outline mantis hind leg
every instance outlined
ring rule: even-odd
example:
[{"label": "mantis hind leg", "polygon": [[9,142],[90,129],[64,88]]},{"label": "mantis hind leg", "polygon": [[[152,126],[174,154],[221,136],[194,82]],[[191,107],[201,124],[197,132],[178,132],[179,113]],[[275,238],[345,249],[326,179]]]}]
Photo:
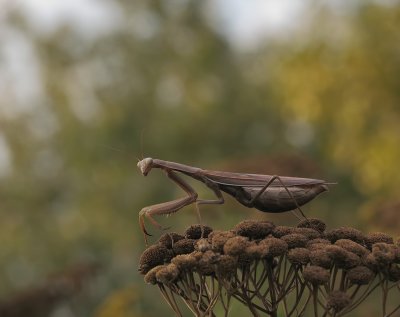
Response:
[{"label": "mantis hind leg", "polygon": [[[267,184],[263,186],[257,194],[251,199],[249,203],[252,205],[267,189],[273,182],[274,180],[278,180],[283,187],[285,189],[289,196],[294,202],[296,206],[296,208],[301,214],[305,219],[308,219],[303,212],[295,198],[287,187],[283,182],[279,176],[275,175],[271,177],[271,178],[267,183]],[[292,212],[299,220],[303,220],[295,213],[293,209]]]}]

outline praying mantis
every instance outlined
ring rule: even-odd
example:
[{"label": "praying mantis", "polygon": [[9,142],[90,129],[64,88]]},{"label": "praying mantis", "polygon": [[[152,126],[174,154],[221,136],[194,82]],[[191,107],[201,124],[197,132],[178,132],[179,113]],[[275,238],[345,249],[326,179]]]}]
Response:
[{"label": "praying mantis", "polygon": [[[198,205],[205,204],[224,204],[224,199],[222,192],[229,194],[244,206],[257,209],[264,212],[278,213],[295,210],[299,210],[303,217],[306,218],[300,207],[313,199],[321,193],[328,190],[328,185],[332,183],[317,179],[270,175],[226,172],[209,170],[199,168],[174,162],[150,158],[145,158],[136,164],[145,177],[154,168],[158,168],[164,171],[168,177],[186,192],[188,196],[174,200],[145,207],[139,213],[139,224],[147,243],[146,236],[150,236],[145,227],[145,217],[157,228],[162,229],[161,225],[152,217],[156,215],[168,215],[173,213],[188,205],[195,203],[198,211]],[[186,175],[203,183],[214,192],[216,199],[198,199],[198,193],[183,179],[177,174],[180,173]]]}]

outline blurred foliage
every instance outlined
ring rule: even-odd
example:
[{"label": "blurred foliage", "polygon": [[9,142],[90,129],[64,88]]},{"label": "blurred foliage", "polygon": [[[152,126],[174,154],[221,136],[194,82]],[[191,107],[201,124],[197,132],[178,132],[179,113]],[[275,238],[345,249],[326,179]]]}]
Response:
[{"label": "blurred foliage", "polygon": [[[307,21],[288,37],[268,39],[257,49],[249,52],[235,50],[210,22],[205,6],[200,1],[153,1],[144,2],[119,2],[120,18],[118,26],[89,38],[67,23],[53,32],[39,33],[16,7],[3,17],[1,37],[23,41],[22,49],[33,53],[26,72],[36,71],[38,77],[32,84],[39,91],[27,100],[19,96],[17,85],[2,89],[0,104],[0,145],[10,153],[10,168],[1,173],[0,184],[1,220],[0,293],[2,297],[41,281],[47,274],[70,263],[93,260],[103,264],[102,279],[95,291],[100,316],[107,316],[109,309],[121,310],[129,306],[124,316],[158,316],[166,307],[153,299],[160,295],[146,287],[136,271],[138,255],[144,248],[143,239],[138,229],[137,214],[142,207],[184,195],[158,171],[153,171],[145,180],[136,170],[136,161],[146,155],[212,169],[253,172],[322,178],[340,182],[334,189],[305,208],[310,216],[318,216],[334,226],[352,223],[367,227],[387,209],[371,201],[387,202],[388,197],[397,197],[400,180],[397,164],[399,155],[400,53],[400,6],[395,3],[390,6],[361,2],[344,15],[320,4],[309,13]],[[267,218],[279,223],[289,223],[297,220],[291,215],[269,215],[246,209],[227,199],[227,206],[203,207],[202,220],[216,228],[226,228],[244,218]],[[189,208],[160,222],[177,230],[197,220],[193,208]],[[378,229],[397,232],[399,227],[381,222]],[[122,290],[131,284],[140,295],[131,297]],[[205,187],[194,185],[203,197],[211,196]],[[0,66],[7,62],[3,47],[0,51]],[[96,310],[91,301],[87,309]],[[369,216],[362,215],[367,208]],[[153,229],[156,238],[160,233]]]},{"label": "blurred foliage", "polygon": [[25,316],[38,317],[47,316],[53,311],[59,309],[63,302],[70,302],[74,306],[74,311],[81,315],[90,313],[88,309],[91,294],[96,292],[90,292],[86,289],[87,296],[82,296],[80,300],[85,299],[84,303],[74,300],[75,294],[85,291],[85,287],[89,280],[94,278],[99,269],[98,265],[94,263],[80,263],[66,268],[62,271],[50,276],[39,285],[25,289],[13,294],[4,300],[0,301],[0,316],[5,317],[16,317]]},{"label": "blurred foliage", "polygon": [[123,290],[114,291],[104,302],[95,315],[97,317],[107,317],[118,316],[122,317],[127,316],[143,316],[139,313],[135,313],[135,307],[137,307],[137,303],[138,297],[136,290],[132,288],[122,289]]}]

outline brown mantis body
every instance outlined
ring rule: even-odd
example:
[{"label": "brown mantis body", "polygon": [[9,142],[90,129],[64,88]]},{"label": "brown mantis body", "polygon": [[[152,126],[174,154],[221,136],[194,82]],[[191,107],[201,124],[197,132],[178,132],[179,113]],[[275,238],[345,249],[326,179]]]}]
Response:
[{"label": "brown mantis body", "polygon": [[[146,207],[139,212],[139,224],[145,236],[150,234],[146,231],[144,223],[144,216],[154,225],[159,228],[162,228],[153,218],[154,215],[168,215],[177,211],[185,206],[195,203],[198,204],[224,204],[224,199],[221,192],[225,192],[235,198],[238,202],[247,207],[254,208],[264,212],[278,213],[298,209],[304,217],[305,217],[300,207],[313,199],[321,193],[328,190],[327,184],[324,180],[283,176],[226,172],[207,170],[178,163],[149,158],[145,158],[137,163],[144,177],[148,174],[152,168],[159,168],[163,170],[171,180],[178,184],[187,194],[186,197]],[[208,187],[215,193],[217,199],[209,200],[198,199],[198,195],[194,189],[180,177],[178,176],[177,172],[184,174],[204,183]]]}]

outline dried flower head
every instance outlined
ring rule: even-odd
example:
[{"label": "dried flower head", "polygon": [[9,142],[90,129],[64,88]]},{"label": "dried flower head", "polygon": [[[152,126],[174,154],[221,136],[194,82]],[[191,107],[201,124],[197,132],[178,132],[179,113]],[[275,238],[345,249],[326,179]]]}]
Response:
[{"label": "dried flower head", "polygon": [[178,277],[180,272],[178,268],[174,263],[163,266],[155,273],[156,279],[159,283],[165,284],[169,284],[174,282]]},{"label": "dried flower head", "polygon": [[228,255],[220,255],[217,260],[216,263],[216,270],[217,274],[225,278],[228,277],[233,277],[234,274],[237,268],[237,263],[236,258]]},{"label": "dried flower head", "polygon": [[324,232],[326,228],[326,224],[320,220],[315,218],[310,218],[308,219],[302,220],[302,221],[298,223],[297,227],[300,228],[311,228],[319,232],[319,233],[323,233]]},{"label": "dried flower head", "polygon": [[392,264],[389,268],[387,275],[389,280],[389,281],[394,282],[399,282],[400,280],[400,266],[395,264]]},{"label": "dried flower head", "polygon": [[293,232],[291,233],[300,234],[301,234],[305,236],[310,240],[312,239],[316,239],[321,237],[321,233],[316,230],[312,228],[305,228],[301,227],[299,228],[294,228]]},{"label": "dried flower head", "polygon": [[268,236],[272,231],[275,227],[275,225],[271,222],[267,221],[245,220],[238,224],[233,228],[233,232],[234,232],[238,235],[247,237],[251,240],[255,240],[262,239]]},{"label": "dried flower head", "polygon": [[262,250],[262,257],[266,257],[270,258],[278,256],[280,256],[286,253],[288,249],[288,244],[284,241],[280,239],[272,237],[267,237],[259,242],[259,246]]},{"label": "dried flower head", "polygon": [[202,257],[198,263],[198,271],[203,275],[211,275],[214,273],[215,269],[215,265],[217,262],[220,255],[213,252],[214,251],[209,250],[205,252],[204,252]]},{"label": "dried flower head", "polygon": [[370,253],[363,257],[362,259],[362,263],[369,268],[374,272],[378,272],[379,270],[381,265],[378,262],[374,255],[375,254]]},{"label": "dried flower head", "polygon": [[359,257],[355,254],[344,249],[343,248],[336,245],[332,245],[330,246],[326,246],[325,250],[333,260],[334,264],[339,268],[348,269],[356,266],[360,264],[361,261]]},{"label": "dried flower head", "polygon": [[197,251],[195,251],[190,254],[190,255],[194,257],[197,261],[201,261],[200,260],[203,256],[203,252]]},{"label": "dried flower head", "polygon": [[335,244],[336,245],[340,247],[361,257],[367,255],[369,252],[370,251],[363,246],[351,240],[347,239],[340,239],[336,241]]},{"label": "dried flower head", "polygon": [[347,239],[352,240],[355,242],[362,244],[364,243],[364,236],[362,232],[354,228],[348,227],[339,227],[339,228],[331,230],[327,232],[325,232],[325,237],[331,241],[332,242],[334,242],[340,239]]},{"label": "dried flower head", "polygon": [[139,262],[139,267],[138,269],[141,274],[145,274],[152,268],[162,264],[167,263],[171,260],[172,256],[172,251],[168,249],[162,245],[157,244],[151,246],[144,251],[141,256]]},{"label": "dried flower head", "polygon": [[167,265],[161,265],[157,266],[148,271],[145,275],[144,278],[145,283],[149,284],[153,284],[153,285],[157,283],[156,274],[160,269],[166,266]]},{"label": "dried flower head", "polygon": [[174,243],[172,249],[175,255],[184,254],[188,254],[194,251],[194,244],[196,240],[184,238]]},{"label": "dried flower head", "polygon": [[394,260],[396,255],[395,250],[396,247],[392,244],[382,243],[375,243],[372,247],[372,253],[376,261],[379,265],[386,265],[390,264],[395,261]]},{"label": "dried flower head", "polygon": [[172,248],[173,244],[178,241],[185,238],[184,237],[184,236],[174,232],[170,232],[172,233],[166,233],[161,236],[158,241],[158,244],[165,246],[167,248]]},{"label": "dried flower head", "polygon": [[309,257],[310,261],[311,264],[314,265],[322,267],[326,269],[330,269],[331,268],[333,264],[333,260],[329,253],[324,249],[322,247],[321,249],[317,249],[310,251]]},{"label": "dried flower head", "polygon": [[395,255],[394,262],[398,264],[400,264],[400,245],[395,245],[393,251]]},{"label": "dried flower head", "polygon": [[244,251],[244,255],[249,259],[251,260],[260,259],[263,257],[264,251],[263,253],[264,248],[263,248],[253,240],[254,241],[251,241]]},{"label": "dried flower head", "polygon": [[330,277],[329,271],[321,267],[312,265],[311,266],[305,267],[303,271],[303,275],[304,279],[314,285],[320,285],[324,284],[328,282]]},{"label": "dried flower head", "polygon": [[287,257],[290,263],[297,265],[305,265],[309,262],[310,250],[309,250],[305,248],[296,248],[289,250]]},{"label": "dried flower head", "polygon": [[295,228],[287,226],[277,226],[273,229],[272,234],[273,236],[277,238],[280,238],[286,235],[293,233],[293,232],[295,229]]},{"label": "dried flower head", "polygon": [[192,253],[190,254],[183,254],[175,256],[171,261],[171,263],[175,264],[180,270],[193,270],[197,268],[198,261],[199,261],[197,257]]},{"label": "dried flower head", "polygon": [[374,272],[367,267],[365,266],[357,266],[347,271],[347,278],[352,284],[361,285],[365,285],[367,284],[374,279],[375,275]]},{"label": "dried flower head", "polygon": [[203,252],[210,250],[211,250],[211,245],[207,238],[203,238],[196,241],[195,241],[194,245],[194,249],[198,251]]},{"label": "dried flower head", "polygon": [[250,243],[248,239],[248,238],[241,236],[236,236],[227,240],[223,248],[225,254],[236,256],[241,255]]},{"label": "dried flower head", "polygon": [[335,313],[339,312],[345,308],[351,303],[351,299],[349,295],[346,293],[342,291],[332,291],[329,295],[327,299],[327,305],[328,309],[333,309]]},{"label": "dried flower head", "polygon": [[321,238],[318,238],[314,239],[307,241],[306,247],[310,250],[314,250],[323,248],[327,245],[331,245],[331,243],[329,240]]},{"label": "dried flower head", "polygon": [[308,238],[301,234],[293,233],[283,236],[281,239],[287,243],[289,249],[296,248],[305,247],[308,241]]},{"label": "dried flower head", "polygon": [[209,234],[208,239],[210,241],[212,250],[216,252],[223,252],[223,247],[227,240],[236,236],[235,235],[232,231],[214,231]]},{"label": "dried flower head", "polygon": [[375,233],[370,233],[365,236],[365,242],[368,248],[371,249],[373,244],[377,243],[381,243],[394,244],[393,238],[387,234],[380,232],[373,232]]},{"label": "dried flower head", "polygon": [[198,224],[194,224],[196,225],[192,225],[185,230],[184,235],[187,239],[194,239],[207,238],[208,236],[213,230],[211,227],[204,225]]}]

